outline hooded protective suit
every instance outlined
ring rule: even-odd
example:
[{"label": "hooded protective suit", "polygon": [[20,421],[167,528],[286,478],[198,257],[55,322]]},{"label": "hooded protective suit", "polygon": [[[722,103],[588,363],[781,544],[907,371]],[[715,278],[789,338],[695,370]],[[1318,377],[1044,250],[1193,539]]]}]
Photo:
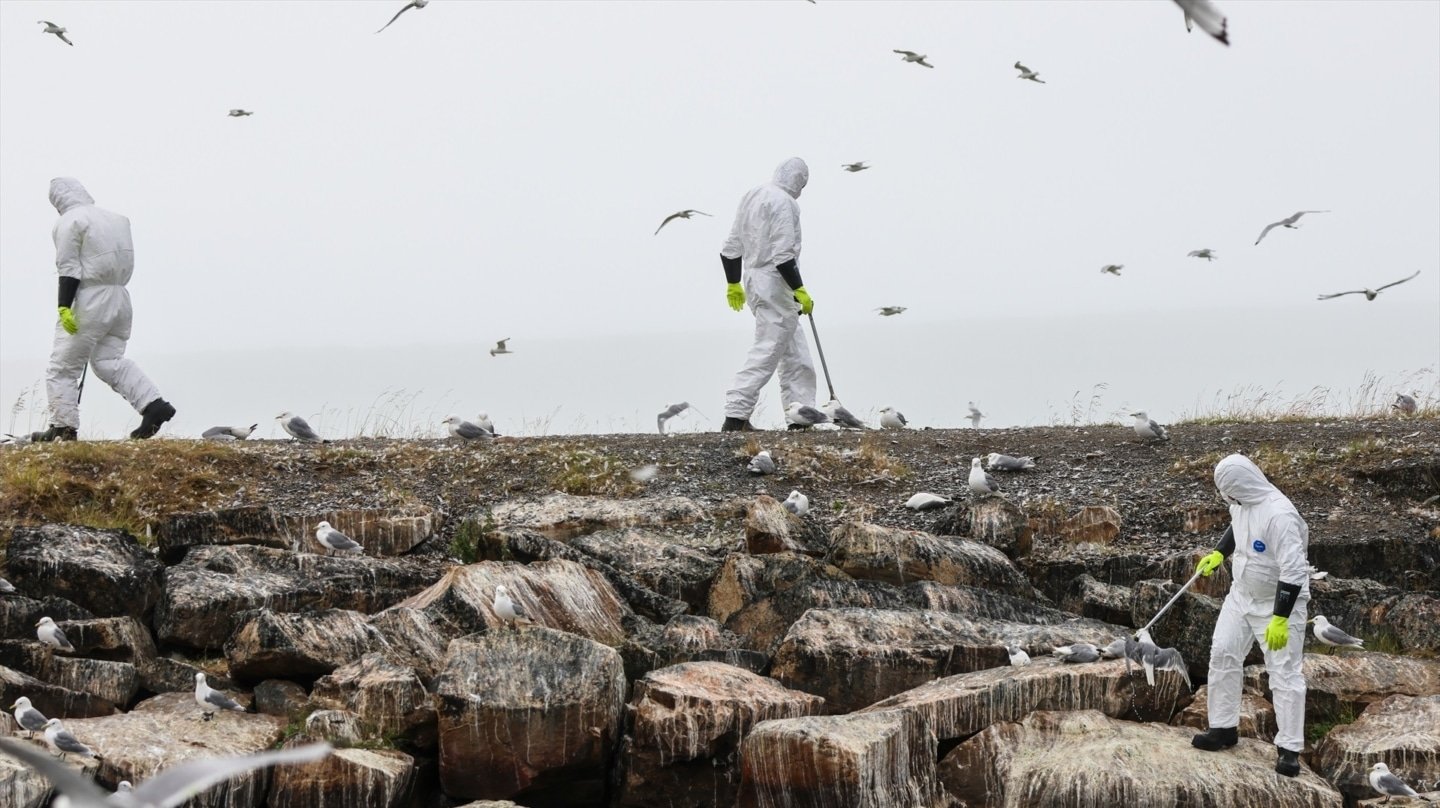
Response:
[{"label": "hooded protective suit", "polygon": [[[1306,686],[1301,667],[1309,596],[1308,527],[1294,506],[1248,458],[1235,453],[1219,461],[1213,474],[1217,488],[1229,504],[1234,537],[1231,589],[1223,603],[1213,636],[1209,668],[1208,715],[1210,728],[1239,726],[1243,661],[1253,642],[1260,642],[1272,690],[1278,728],[1275,746],[1295,752],[1303,751]],[[1288,642],[1280,651],[1268,651],[1264,633],[1272,617],[1288,608]]]},{"label": "hooded protective suit", "polygon": [[801,250],[800,212],[797,200],[808,181],[808,166],[799,158],[789,158],[776,169],[773,181],[752,189],[742,198],[730,233],[721,250],[722,259],[743,259],[746,298],[755,317],[754,341],[742,369],[737,374],[726,399],[725,416],[747,420],[756,407],[761,390],[779,368],[783,407],[795,402],[814,407],[816,390],[815,368],[803,330],[799,328],[799,308],[790,285],[777,267],[797,261]]},{"label": "hooded protective suit", "polygon": [[132,324],[131,302],[126,287],[135,265],[129,219],[99,207],[78,180],[60,177],[51,181],[49,199],[61,215],[52,230],[58,276],[80,281],[71,307],[79,330],[72,336],[57,322],[52,353],[47,375],[47,389],[53,424],[78,428],[79,422],[77,383],[88,361],[96,375],[140,411],[160,397],[159,391],[138,366],[124,355]]}]

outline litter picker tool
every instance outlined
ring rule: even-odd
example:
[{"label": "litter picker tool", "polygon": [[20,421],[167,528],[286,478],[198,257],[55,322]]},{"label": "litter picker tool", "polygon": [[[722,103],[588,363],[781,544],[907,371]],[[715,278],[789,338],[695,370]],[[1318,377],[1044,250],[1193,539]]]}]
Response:
[{"label": "litter picker tool", "polygon": [[79,406],[88,372],[89,363],[88,360],[86,364],[82,369],[82,374],[77,383],[77,395],[76,406]]},{"label": "litter picker tool", "polygon": [[1165,605],[1161,607],[1151,620],[1143,627],[1135,632],[1135,636],[1138,636],[1152,627],[1175,603],[1188,588],[1200,577],[1201,573],[1197,570],[1185,583]]},{"label": "litter picker tool", "polygon": [[816,328],[813,313],[806,316],[809,320],[816,347],[817,352],[819,356],[829,392],[831,401],[839,401],[835,393],[824,354]]}]

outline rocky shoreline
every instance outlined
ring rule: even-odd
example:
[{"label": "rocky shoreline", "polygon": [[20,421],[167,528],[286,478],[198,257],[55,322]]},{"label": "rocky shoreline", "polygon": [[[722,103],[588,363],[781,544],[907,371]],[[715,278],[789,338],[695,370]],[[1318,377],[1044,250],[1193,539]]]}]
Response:
[{"label": "rocky shoreline", "polygon": [[[1419,789],[1440,786],[1440,420],[1180,425],[1167,445],[1138,444],[1124,427],[846,433],[529,438],[482,443],[364,440],[319,447],[260,442],[200,447],[187,441],[0,450],[3,574],[19,591],[0,596],[0,700],[27,697],[104,758],[74,762],[103,785],[142,780],[181,760],[329,739],[341,750],[323,762],[252,773],[215,787],[186,804],[227,808],[525,806],[1055,806],[1178,805],[1354,806],[1370,803],[1367,769],[1378,760]],[[1300,778],[1276,776],[1264,668],[1249,669],[1241,746],[1221,755],[1192,754],[1188,737],[1201,726],[1210,631],[1228,582],[1223,572],[1201,582],[1152,631],[1184,654],[1196,694],[1175,671],[1159,671],[1153,686],[1125,660],[1065,665],[1048,651],[1079,640],[1103,645],[1143,624],[1176,590],[1225,524],[1207,475],[1220,455],[1250,454],[1296,503],[1311,526],[1311,562],[1328,574],[1312,582],[1311,609],[1368,641],[1362,653],[1307,653],[1307,746]],[[1035,470],[1000,477],[1000,494],[976,498],[964,490],[970,457],[994,452],[1039,457]],[[44,808],[51,800],[46,781],[0,755],[0,808]],[[205,720],[190,694],[197,671],[247,708]],[[361,543],[364,555],[325,555],[312,536],[322,519]],[[35,623],[51,616],[76,647],[64,653],[36,641]],[[528,619],[511,626],[494,609],[495,588],[504,585]],[[955,500],[925,514],[902,506],[918,490]],[[778,473],[758,478],[744,468],[759,447],[776,457]],[[796,517],[778,504],[792,488],[810,496],[811,512]],[[1023,646],[1035,661],[1010,668],[1005,646]],[[18,731],[7,712],[0,733]]]}]

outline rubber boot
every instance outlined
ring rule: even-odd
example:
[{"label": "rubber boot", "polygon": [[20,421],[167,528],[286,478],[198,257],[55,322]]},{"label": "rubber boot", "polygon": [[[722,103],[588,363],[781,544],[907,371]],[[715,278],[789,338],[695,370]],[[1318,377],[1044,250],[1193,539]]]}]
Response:
[{"label": "rubber boot", "polygon": [[727,417],[722,424],[720,431],[725,432],[759,431],[746,419],[731,417]]},{"label": "rubber boot", "polygon": [[1275,771],[1280,774],[1287,777],[1296,777],[1300,771],[1299,753],[1297,752],[1277,747],[1278,756]]},{"label": "rubber boot", "polygon": [[147,439],[155,435],[163,424],[172,418],[176,413],[175,408],[163,399],[157,399],[146,406],[142,412],[142,424],[130,433],[130,437],[136,439]]},{"label": "rubber boot", "polygon": [[791,431],[800,431],[809,430],[811,427],[808,425],[792,423],[788,425],[787,429]]},{"label": "rubber boot", "polygon": [[74,427],[58,425],[51,425],[46,431],[31,433],[31,442],[74,441],[78,439],[78,430]]},{"label": "rubber boot", "polygon": [[1197,735],[1192,738],[1192,746],[1205,751],[1216,751],[1235,746],[1238,742],[1238,735],[1237,728],[1210,728],[1205,733]]}]

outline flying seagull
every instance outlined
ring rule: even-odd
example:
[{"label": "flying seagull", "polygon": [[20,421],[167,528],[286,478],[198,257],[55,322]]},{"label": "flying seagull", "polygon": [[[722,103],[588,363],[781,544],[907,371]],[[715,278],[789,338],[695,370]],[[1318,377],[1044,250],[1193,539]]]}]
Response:
[{"label": "flying seagull", "polygon": [[318,542],[329,551],[344,552],[353,552],[358,551],[359,555],[364,555],[364,549],[360,544],[341,532],[335,529],[326,521],[320,521],[317,526],[315,535]]},{"label": "flying seagull", "polygon": [[430,0],[413,0],[409,3],[400,9],[385,26],[375,32],[378,34],[387,28],[392,24],[403,14],[412,8],[418,9],[422,9],[428,4]]},{"label": "flying seagull", "polygon": [[900,314],[907,310],[907,307],[901,306],[885,306],[875,309],[875,311],[879,312],[881,316],[888,317]]},{"label": "flying seagull", "polygon": [[1190,257],[1202,258],[1208,261],[1213,261],[1215,256],[1213,250],[1209,248],[1204,248],[1191,251],[1186,255]]},{"label": "flying seagull", "polygon": [[1324,615],[1317,615],[1307,622],[1314,622],[1313,633],[1314,637],[1325,645],[1333,647],[1350,647],[1363,649],[1363,640],[1352,636],[1330,623]]},{"label": "flying seagull", "polygon": [[755,454],[751,459],[747,467],[748,471],[753,474],[764,475],[773,474],[777,468],[769,450],[762,450]]},{"label": "flying seagull", "polygon": [[842,168],[846,171],[852,173],[866,170],[871,167],[867,165],[865,161],[846,164],[842,164]]},{"label": "flying seagull", "polygon": [[885,407],[880,412],[880,423],[882,428],[889,429],[905,429],[908,423],[904,415],[893,407]]},{"label": "flying seagull", "polygon": [[46,26],[42,33],[53,34],[68,45],[73,46],[73,42],[66,38],[67,29],[56,24],[50,21],[40,20],[36,24],[42,24]]},{"label": "flying seagull", "polygon": [[981,457],[973,458],[967,482],[971,490],[977,494],[992,494],[999,490],[998,484],[993,477],[984,471],[981,467]]},{"label": "flying seagull", "polygon": [[1030,80],[1039,83],[1047,83],[1039,78],[1039,73],[1031,70],[1018,61],[1013,65],[1020,73],[1017,78],[1026,80]]},{"label": "flying seagull", "polygon": [[253,111],[249,111],[242,109],[237,108],[229,110],[228,114],[229,117],[244,117],[254,115]]},{"label": "flying seagull", "polygon": [[665,410],[657,414],[657,428],[660,434],[665,434],[665,424],[672,418],[689,409],[691,405],[685,401],[668,405]]},{"label": "flying seagull", "polygon": [[930,68],[934,66],[925,61],[929,57],[906,50],[895,49],[893,52],[903,55],[903,62],[912,62]]},{"label": "flying seagull", "polygon": [[835,424],[844,428],[857,429],[867,429],[866,425],[846,408],[837,399],[832,399],[819,408]]},{"label": "flying seagull", "polygon": [[0,738],[0,751],[30,766],[50,781],[56,791],[70,799],[70,808],[175,808],[211,786],[253,769],[288,763],[304,763],[322,759],[334,750],[327,742],[282,750],[235,757],[194,759],[166,769],[127,793],[107,794],[73,768],[30,746],[10,738]]},{"label": "flying seagull", "polygon": [[[1397,410],[1406,415],[1414,415],[1418,408],[1416,397],[1404,393],[1398,393],[1395,402],[1390,407]],[[2,586],[0,591],[4,591]]]},{"label": "flying seagull", "polygon": [[503,585],[498,585],[495,590],[492,606],[496,615],[506,624],[518,630],[518,621],[526,618],[523,608],[509,597],[507,588]]},{"label": "flying seagull", "polygon": [[1134,419],[1133,428],[1135,433],[1141,440],[1150,441],[1169,441],[1169,436],[1165,427],[1150,419],[1145,411],[1138,411],[1130,414]]},{"label": "flying seagull", "polygon": [[1125,265],[1107,264],[1100,269],[1102,274],[1107,273],[1119,277]]},{"label": "flying seagull", "polygon": [[18,697],[11,706],[15,720],[21,729],[25,730],[33,738],[35,732],[43,730],[49,719],[33,707],[28,697]]},{"label": "flying seagull", "polygon": [[1390,771],[1387,764],[1383,762],[1377,762],[1371,767],[1368,777],[1369,783],[1376,792],[1385,795],[1385,803],[1393,796],[1412,797],[1420,797],[1418,793]]},{"label": "flying seagull", "polygon": [[791,513],[797,516],[803,517],[809,512],[809,501],[808,497],[797,490],[792,490],[787,499],[782,502],[782,506]]},{"label": "flying seagull", "polygon": [[819,424],[829,422],[830,418],[824,412],[798,402],[792,402],[785,410],[787,421],[797,427],[809,427]]},{"label": "flying seagull", "polygon": [[1227,19],[1210,0],[1174,0],[1183,10],[1187,32],[1192,30],[1192,21],[1200,26],[1202,30],[1209,34],[1223,44],[1228,45]]},{"label": "flying seagull", "polygon": [[986,457],[986,465],[988,469],[1002,471],[1022,471],[1034,468],[1036,464],[1034,459],[1029,456],[1016,457],[993,452]]},{"label": "flying seagull", "polygon": [[492,356],[514,353],[508,349],[507,344],[511,338],[503,338],[505,339],[498,340],[494,348],[490,349],[489,354]]},{"label": "flying seagull", "polygon": [[207,429],[202,434],[202,438],[206,440],[222,441],[243,440],[249,437],[258,426],[258,424],[253,424],[248,427],[218,426]]},{"label": "flying seagull", "polygon": [[673,220],[679,218],[689,220],[694,215],[711,216],[711,215],[697,210],[687,209],[671,214],[665,218],[655,232],[656,236],[663,227]]},{"label": "flying seagull", "polygon": [[1326,213],[1331,212],[1328,210],[1302,210],[1286,218],[1268,225],[1264,228],[1254,244],[1258,245],[1271,230],[1277,227],[1283,227],[1291,229],[1299,229],[1298,221],[1303,215],[1314,213]]},{"label": "flying seagull", "polygon": [[476,424],[463,420],[452,414],[441,422],[447,426],[450,437],[455,437],[467,441],[494,438],[493,433]]},{"label": "flying seagull", "polygon": [[297,441],[317,443],[325,443],[304,419],[286,410],[276,417],[283,429]]},{"label": "flying seagull", "polygon": [[968,410],[968,417],[973,428],[979,428],[980,420],[987,416],[977,409],[973,401],[967,402]]},{"label": "flying seagull", "polygon": [[42,616],[36,625],[36,634],[39,641],[43,644],[55,649],[66,651],[75,651],[74,647],[63,632],[49,616]]},{"label": "flying seagull", "polygon": [[1316,300],[1325,300],[1351,294],[1364,294],[1368,301],[1373,301],[1382,290],[1407,282],[1420,274],[1419,269],[1412,275],[1398,281],[1383,285],[1374,289],[1369,289],[1355,290],[1326,295],[1319,295]]},{"label": "flying seagull", "polygon": [[223,693],[209,687],[204,672],[196,672],[195,677],[194,699],[203,711],[203,720],[210,721],[217,710],[229,710],[245,712],[244,707]]}]

